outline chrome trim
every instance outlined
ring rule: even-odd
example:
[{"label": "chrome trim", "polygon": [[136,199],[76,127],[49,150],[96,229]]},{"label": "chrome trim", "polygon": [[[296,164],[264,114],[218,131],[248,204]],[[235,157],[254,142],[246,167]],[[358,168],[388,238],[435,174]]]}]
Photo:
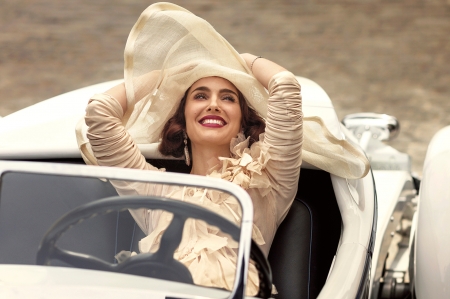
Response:
[{"label": "chrome trim", "polygon": [[366,258],[362,278],[358,290],[356,298],[359,299],[364,299],[369,297],[370,289],[370,284],[372,261],[376,238],[376,233],[378,222],[378,199],[376,190],[374,174],[372,169],[370,169],[370,173],[372,178],[374,193],[374,209],[372,223],[372,228]]},{"label": "chrome trim", "polygon": [[368,113],[358,113],[345,116],[342,122],[350,131],[353,131],[354,135],[359,139],[361,139],[365,131],[371,131],[371,138],[376,139],[381,141],[385,141],[392,140],[398,136],[400,129],[400,124],[398,120],[394,117],[386,114]]},{"label": "chrome trim", "polygon": [[240,299],[245,297],[245,289],[247,280],[253,223],[253,205],[250,197],[246,191],[237,185],[227,181],[215,178],[187,174],[171,173],[114,167],[107,167],[56,163],[34,162],[12,161],[0,161],[0,178],[5,172],[14,171],[28,173],[41,174],[86,177],[89,178],[103,178],[111,180],[125,180],[172,185],[179,185],[214,189],[228,193],[232,195],[237,199],[241,206],[242,212],[242,218],[237,263],[237,268],[235,282],[229,298],[236,299]]},{"label": "chrome trim", "polygon": [[375,271],[373,280],[372,285],[372,289],[371,298],[377,298],[380,290],[380,282],[385,264],[390,245],[391,245],[393,233],[395,233],[396,229],[400,222],[404,213],[405,208],[408,203],[416,196],[416,191],[412,182],[407,180],[404,184],[395,207],[390,216],[390,220],[382,237],[378,258],[376,266],[374,270]]}]

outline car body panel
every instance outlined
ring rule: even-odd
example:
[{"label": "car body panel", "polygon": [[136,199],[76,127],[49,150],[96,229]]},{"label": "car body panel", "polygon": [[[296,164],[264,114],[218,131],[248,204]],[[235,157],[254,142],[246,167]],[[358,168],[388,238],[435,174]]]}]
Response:
[{"label": "car body panel", "polygon": [[424,164],[423,173],[423,178],[420,191],[420,204],[419,202],[415,247],[415,252],[416,256],[415,265],[415,284],[414,286],[417,298],[450,298],[450,235],[449,230],[450,222],[449,218],[450,212],[450,125],[440,130],[433,138],[428,149]]}]

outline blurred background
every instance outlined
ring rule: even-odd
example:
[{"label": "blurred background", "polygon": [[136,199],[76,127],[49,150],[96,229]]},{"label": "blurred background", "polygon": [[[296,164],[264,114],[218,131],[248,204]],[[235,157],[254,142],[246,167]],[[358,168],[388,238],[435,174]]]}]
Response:
[{"label": "blurred background", "polygon": [[[400,136],[389,144],[412,156],[413,170],[420,175],[428,143],[439,129],[450,124],[450,0],[272,0],[229,0],[225,1],[201,0],[179,1],[175,2],[210,22],[239,52],[248,52],[268,58],[284,66],[297,75],[312,79],[322,86],[331,98],[340,120],[348,113],[363,112],[387,113],[396,116],[401,124]],[[68,91],[109,80],[123,78],[123,52],[128,34],[140,14],[153,1],[133,0],[0,0],[0,116],[4,116],[27,106]]]}]

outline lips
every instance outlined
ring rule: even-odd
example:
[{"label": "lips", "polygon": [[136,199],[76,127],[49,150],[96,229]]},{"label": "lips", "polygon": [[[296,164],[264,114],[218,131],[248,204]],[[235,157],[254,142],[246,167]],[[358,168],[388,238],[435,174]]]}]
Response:
[{"label": "lips", "polygon": [[209,115],[200,119],[199,123],[203,126],[208,127],[222,127],[226,125],[227,124],[225,120],[222,117],[214,115]]}]

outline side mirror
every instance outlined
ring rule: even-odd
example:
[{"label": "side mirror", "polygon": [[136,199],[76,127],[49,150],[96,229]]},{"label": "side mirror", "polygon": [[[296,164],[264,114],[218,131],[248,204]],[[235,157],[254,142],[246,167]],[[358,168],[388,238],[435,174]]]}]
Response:
[{"label": "side mirror", "polygon": [[353,132],[356,138],[361,139],[363,135],[367,136],[370,131],[371,138],[376,139],[380,141],[389,141],[395,139],[399,133],[400,128],[400,124],[398,120],[394,117],[389,115],[384,114],[370,113],[358,113],[354,114],[350,114],[345,117],[342,122],[346,128]]}]

